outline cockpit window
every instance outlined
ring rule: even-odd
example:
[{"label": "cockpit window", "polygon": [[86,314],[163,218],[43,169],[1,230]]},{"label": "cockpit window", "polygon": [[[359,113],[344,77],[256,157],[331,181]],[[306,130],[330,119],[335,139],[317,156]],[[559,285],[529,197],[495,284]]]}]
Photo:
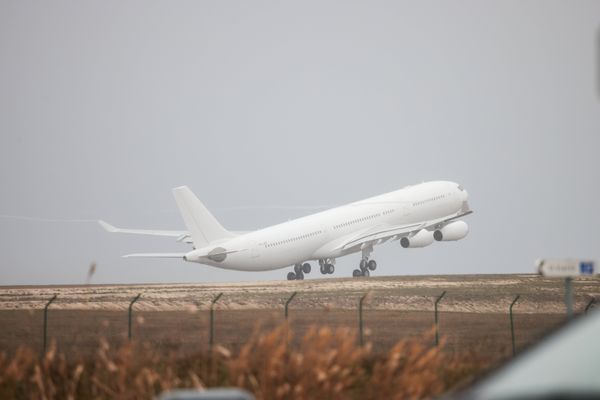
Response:
[{"label": "cockpit window", "polygon": [[458,185],[457,187],[460,191],[464,191],[464,187],[462,185]]}]

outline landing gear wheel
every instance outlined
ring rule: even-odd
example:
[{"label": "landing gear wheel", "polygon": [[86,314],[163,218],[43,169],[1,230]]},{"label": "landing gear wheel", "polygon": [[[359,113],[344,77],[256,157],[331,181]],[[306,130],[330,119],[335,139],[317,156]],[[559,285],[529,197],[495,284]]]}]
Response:
[{"label": "landing gear wheel", "polygon": [[359,266],[360,269],[363,270],[367,267],[367,260],[365,259],[361,259]]},{"label": "landing gear wheel", "polygon": [[302,271],[302,264],[295,264],[294,267],[294,272],[297,274]]},{"label": "landing gear wheel", "polygon": [[325,265],[327,266],[327,273],[329,274],[333,274],[335,270],[335,268],[333,264],[329,264]]},{"label": "landing gear wheel", "polygon": [[304,274],[309,274],[311,271],[311,265],[308,263],[304,263],[302,266],[302,270]]},{"label": "landing gear wheel", "polygon": [[367,264],[368,269],[372,271],[374,271],[376,269],[377,265],[376,261],[374,260],[370,260]]},{"label": "landing gear wheel", "polygon": [[353,277],[361,277],[363,273],[362,272],[361,270],[357,269],[356,268],[353,272]]},{"label": "landing gear wheel", "polygon": [[321,274],[325,275],[326,274],[328,273],[326,267],[326,265],[324,264],[320,266],[320,270]]},{"label": "landing gear wheel", "polygon": [[362,276],[365,277],[369,277],[370,275],[370,273],[368,269],[366,269],[362,272]]},{"label": "landing gear wheel", "polygon": [[295,280],[296,278],[296,274],[293,272],[289,272],[287,275],[287,279],[291,281],[291,280]]},{"label": "landing gear wheel", "polygon": [[304,280],[304,275],[302,271],[301,271],[297,274],[296,275],[296,280]]}]

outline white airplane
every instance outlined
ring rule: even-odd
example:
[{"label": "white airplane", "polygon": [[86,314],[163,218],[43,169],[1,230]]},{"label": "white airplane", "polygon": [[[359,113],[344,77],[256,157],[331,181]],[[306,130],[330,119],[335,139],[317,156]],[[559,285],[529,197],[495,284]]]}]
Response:
[{"label": "white airplane", "polygon": [[191,243],[194,249],[185,253],[154,253],[130,254],[123,257],[143,257],[176,258],[226,269],[245,271],[261,271],[278,269],[293,266],[293,270],[287,274],[287,280],[301,280],[312,270],[309,261],[318,261],[321,274],[333,274],[336,258],[358,252],[363,253],[358,267],[353,272],[354,277],[368,276],[377,266],[376,260],[369,258],[375,245],[398,239],[403,248],[416,248],[428,246],[435,241],[453,241],[463,239],[469,232],[468,224],[459,219],[472,213],[467,202],[468,194],[461,185],[446,181],[434,181],[406,187],[402,189],[255,231],[245,233],[228,231],[220,224],[188,187],[184,186],[173,189],[174,196],[188,231],[177,231],[126,229],[117,228],[103,221],[98,221],[103,228],[110,232],[141,234],[176,237],[179,242]]}]

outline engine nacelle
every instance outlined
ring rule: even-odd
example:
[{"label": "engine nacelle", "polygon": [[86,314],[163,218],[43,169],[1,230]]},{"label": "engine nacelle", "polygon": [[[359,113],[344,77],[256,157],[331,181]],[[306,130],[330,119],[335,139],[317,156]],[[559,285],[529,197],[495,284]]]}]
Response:
[{"label": "engine nacelle", "polygon": [[425,247],[433,243],[434,239],[433,232],[423,229],[416,234],[412,237],[403,237],[400,239],[400,243],[403,248],[418,248]]},{"label": "engine nacelle", "polygon": [[459,240],[465,237],[469,233],[469,228],[466,222],[462,221],[456,221],[448,224],[442,228],[438,230],[434,231],[433,236],[436,241],[454,241]]}]

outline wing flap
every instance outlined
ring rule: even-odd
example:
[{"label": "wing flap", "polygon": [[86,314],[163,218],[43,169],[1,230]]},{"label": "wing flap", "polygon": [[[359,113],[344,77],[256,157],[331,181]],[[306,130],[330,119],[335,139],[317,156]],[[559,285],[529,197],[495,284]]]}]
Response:
[{"label": "wing flap", "polygon": [[356,246],[374,244],[392,239],[397,239],[404,236],[408,236],[417,232],[423,229],[432,228],[437,228],[449,222],[470,214],[474,211],[468,211],[451,217],[446,217],[435,220],[412,224],[397,226],[380,226],[368,231],[363,232],[347,241],[338,247],[338,249],[346,250]]},{"label": "wing flap", "polygon": [[340,248],[344,250],[360,245],[374,243],[378,241],[388,240],[396,237],[396,236],[400,237],[409,234],[414,231],[422,229],[424,224],[421,223],[417,224],[413,224],[402,226],[391,227],[391,226],[380,227],[376,230],[360,235],[344,243]]}]

